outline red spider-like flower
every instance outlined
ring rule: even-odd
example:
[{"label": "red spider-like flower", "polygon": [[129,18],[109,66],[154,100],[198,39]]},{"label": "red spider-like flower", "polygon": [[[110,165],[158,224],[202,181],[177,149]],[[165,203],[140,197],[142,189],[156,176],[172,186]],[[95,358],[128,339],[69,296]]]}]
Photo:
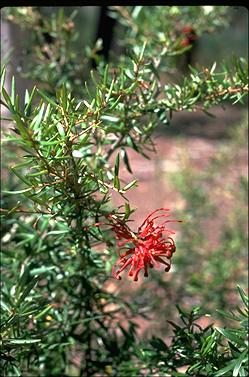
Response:
[{"label": "red spider-like flower", "polygon": [[198,38],[194,29],[190,26],[186,26],[182,29],[182,33],[186,35],[185,36],[183,40],[181,41],[181,45],[185,47],[185,46],[189,46],[189,45],[193,44],[194,41],[198,39]]},{"label": "red spider-like flower", "polygon": [[[127,249],[120,257],[113,267],[112,272],[113,276],[120,281],[122,271],[130,266],[128,275],[133,277],[134,281],[137,281],[140,270],[144,269],[144,276],[148,277],[148,267],[153,268],[153,267],[158,268],[160,263],[166,266],[164,271],[169,271],[171,266],[171,258],[176,249],[174,241],[170,236],[171,234],[175,234],[175,232],[166,228],[165,224],[171,222],[181,222],[178,220],[164,220],[158,225],[155,224],[155,220],[171,216],[169,213],[163,213],[153,217],[154,214],[159,211],[169,211],[169,209],[163,208],[159,208],[148,215],[142,224],[138,229],[138,233],[133,233],[126,223],[115,216],[111,214],[107,216],[110,222],[111,227],[116,234],[116,238],[120,240],[117,244],[120,249]],[[163,237],[163,233],[167,233],[166,237]]]}]

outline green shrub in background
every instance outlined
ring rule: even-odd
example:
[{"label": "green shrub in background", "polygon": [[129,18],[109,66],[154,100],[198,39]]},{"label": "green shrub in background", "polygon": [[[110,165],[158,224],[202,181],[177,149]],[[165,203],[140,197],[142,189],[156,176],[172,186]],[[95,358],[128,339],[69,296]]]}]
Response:
[{"label": "green shrub in background", "polygon": [[[2,67],[1,84],[2,101],[10,114],[3,118],[6,124],[3,141],[4,149],[11,179],[4,182],[2,214],[4,220],[2,240],[2,351],[2,368],[4,375],[67,375],[71,376],[124,375],[179,374],[178,367],[189,365],[187,373],[209,375],[233,370],[233,375],[246,375],[245,356],[245,321],[238,317],[242,327],[235,330],[202,329],[203,337],[193,332],[193,323],[199,312],[196,308],[190,314],[179,308],[179,315],[185,325],[173,325],[176,330],[171,347],[167,349],[162,340],[153,338],[148,345],[139,343],[134,316],[143,315],[142,308],[110,293],[107,288],[112,266],[117,259],[117,246],[112,229],[95,225],[104,223],[110,214],[124,227],[133,211],[125,195],[137,185],[137,181],[125,182],[119,176],[119,166],[122,162],[130,172],[133,167],[128,155],[130,147],[147,158],[146,150],[154,150],[152,133],[160,122],[168,124],[175,111],[207,111],[211,106],[225,101],[242,102],[248,91],[246,59],[235,58],[229,64],[224,63],[217,72],[216,64],[199,70],[195,67],[179,84],[162,84],[160,74],[164,71],[177,71],[176,56],[185,54],[192,47],[183,45],[182,28],[190,24],[200,33],[227,24],[226,7],[215,7],[208,17],[204,7],[115,7],[111,12],[124,27],[123,41],[128,50],[108,65],[96,54],[96,47],[86,49],[86,54],[78,55],[71,44],[76,37],[71,15],[68,19],[61,10],[42,19],[39,9],[27,7],[6,8],[6,17],[30,31],[33,42],[30,47],[32,59],[27,72],[30,78],[35,78],[37,83],[33,89],[25,92],[24,103],[20,102],[13,77],[9,94],[5,85],[6,68]],[[197,241],[184,224],[182,239],[176,247],[197,250],[206,237],[200,233]],[[196,191],[183,192],[195,216],[203,197],[201,186]],[[113,192],[120,193],[124,204],[118,208],[111,208],[110,201]],[[96,57],[98,69],[89,73],[90,59]],[[230,341],[228,349],[222,345],[220,333]],[[46,32],[53,38],[49,47],[43,37]],[[240,295],[246,305],[245,294],[240,289]],[[192,284],[193,295],[197,286]],[[181,189],[185,178],[183,173]],[[115,157],[113,165],[111,156]]]},{"label": "green shrub in background", "polygon": [[[172,187],[176,187],[185,203],[184,210],[178,213],[179,218],[186,218],[182,225],[182,236],[179,243],[184,250],[191,250],[191,253],[180,253],[176,256],[177,274],[183,274],[182,280],[177,282],[180,302],[182,296],[185,303],[192,297],[197,299],[202,308],[212,312],[216,309],[228,309],[230,300],[233,296],[231,289],[235,280],[245,286],[247,279],[246,273],[248,240],[247,233],[247,197],[248,183],[247,178],[238,166],[244,159],[244,152],[247,148],[247,116],[239,125],[228,133],[229,138],[218,147],[214,156],[202,171],[195,169],[186,155],[183,159],[182,167],[172,175]],[[212,238],[216,238],[216,244],[211,243],[210,232],[214,233]]]}]

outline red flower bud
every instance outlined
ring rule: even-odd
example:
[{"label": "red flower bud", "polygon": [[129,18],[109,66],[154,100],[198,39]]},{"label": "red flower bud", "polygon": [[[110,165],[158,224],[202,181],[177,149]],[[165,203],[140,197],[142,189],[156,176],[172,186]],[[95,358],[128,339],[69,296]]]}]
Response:
[{"label": "red flower bud", "polygon": [[183,33],[188,34],[189,33],[193,33],[194,31],[194,30],[191,26],[187,25],[189,26],[186,26],[182,29]]}]

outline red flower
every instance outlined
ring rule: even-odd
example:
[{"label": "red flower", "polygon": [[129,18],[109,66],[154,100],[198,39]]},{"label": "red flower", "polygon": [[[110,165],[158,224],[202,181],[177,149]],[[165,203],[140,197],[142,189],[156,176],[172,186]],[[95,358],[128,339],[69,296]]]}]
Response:
[{"label": "red flower", "polygon": [[186,26],[182,29],[183,33],[188,34],[189,33],[193,33],[194,31],[194,29],[190,26],[188,25]]},{"label": "red flower", "polygon": [[184,27],[183,26],[182,33],[185,34],[183,40],[181,42],[181,46],[185,47],[193,44],[195,40],[199,39],[198,38],[195,31],[191,26],[188,25]]},{"label": "red flower", "polygon": [[185,47],[190,45],[191,43],[190,39],[188,38],[184,38],[181,42],[181,46]]},{"label": "red flower", "polygon": [[[120,281],[122,271],[129,267],[129,271],[128,275],[133,277],[134,281],[137,281],[140,270],[144,269],[144,276],[148,277],[148,267],[153,268],[153,267],[158,268],[160,263],[161,264],[165,265],[165,271],[169,271],[171,266],[171,258],[176,249],[174,241],[169,235],[174,234],[175,232],[166,228],[165,224],[171,222],[181,222],[178,220],[164,220],[160,225],[156,225],[155,220],[171,216],[169,213],[165,213],[152,217],[157,211],[169,211],[169,209],[159,208],[153,212],[147,217],[139,228],[137,233],[133,233],[125,223],[112,214],[108,215],[109,223],[116,234],[116,238],[120,240],[117,244],[120,249],[127,249],[120,257],[113,267],[112,272],[113,276]],[[166,237],[163,237],[163,233],[167,233]]]}]

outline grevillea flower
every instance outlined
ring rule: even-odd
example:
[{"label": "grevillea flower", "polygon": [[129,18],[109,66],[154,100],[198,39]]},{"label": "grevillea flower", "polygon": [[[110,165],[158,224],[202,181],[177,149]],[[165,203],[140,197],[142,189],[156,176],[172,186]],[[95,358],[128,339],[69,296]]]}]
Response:
[{"label": "grevillea flower", "polygon": [[184,38],[181,42],[181,45],[185,47],[186,46],[188,46],[194,43],[192,42],[198,39],[198,37],[194,29],[190,26],[186,26],[182,29],[182,33],[185,34]]},{"label": "grevillea flower", "polygon": [[[117,245],[119,248],[119,254],[121,249],[125,250],[113,267],[112,272],[113,276],[120,281],[121,277],[120,274],[127,268],[129,268],[128,276],[133,277],[134,281],[138,280],[139,271],[144,270],[144,276],[148,277],[148,268],[158,268],[162,263],[165,267],[165,271],[169,271],[171,266],[171,258],[176,249],[174,241],[170,235],[175,234],[175,232],[166,228],[166,224],[170,222],[181,222],[178,220],[163,220],[171,215],[166,212],[170,209],[163,208],[159,208],[146,217],[146,218],[139,228],[137,233],[133,233],[127,224],[126,224],[116,216],[112,214],[108,215],[109,224],[116,235]],[[164,213],[153,216],[160,211],[164,211]]]}]

